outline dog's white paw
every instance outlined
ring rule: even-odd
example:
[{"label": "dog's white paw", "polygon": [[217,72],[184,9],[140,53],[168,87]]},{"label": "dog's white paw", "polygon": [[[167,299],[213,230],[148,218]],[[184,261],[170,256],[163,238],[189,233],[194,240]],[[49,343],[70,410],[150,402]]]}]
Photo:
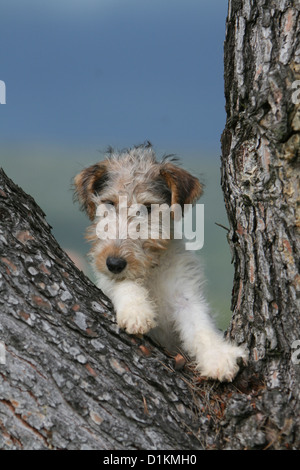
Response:
[{"label": "dog's white paw", "polygon": [[150,330],[156,326],[155,313],[151,306],[146,303],[142,305],[138,305],[130,304],[125,306],[119,311],[117,311],[117,322],[119,327],[126,330],[127,333],[132,334],[147,334]]},{"label": "dog's white paw", "polygon": [[245,348],[241,346],[239,347],[225,341],[221,344],[219,344],[214,348],[210,349],[201,355],[201,361],[196,365],[201,374],[209,378],[218,380],[222,382],[231,382],[239,371],[240,366],[237,362],[247,363],[248,357],[248,353]]}]

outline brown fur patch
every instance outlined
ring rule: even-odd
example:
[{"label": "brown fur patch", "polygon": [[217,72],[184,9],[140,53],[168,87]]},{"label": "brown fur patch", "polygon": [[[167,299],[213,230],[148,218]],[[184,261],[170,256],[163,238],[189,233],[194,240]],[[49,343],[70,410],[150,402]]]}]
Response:
[{"label": "brown fur patch", "polygon": [[171,191],[172,195],[171,204],[180,204],[183,209],[184,204],[193,204],[199,199],[203,192],[202,186],[198,179],[193,176],[185,170],[170,163],[165,163],[160,171],[161,176],[164,178],[167,184]]},{"label": "brown fur patch", "polygon": [[102,191],[108,181],[107,164],[105,161],[91,166],[83,170],[74,178],[75,192],[75,196],[81,204],[82,209],[86,211],[90,219],[93,220],[95,216],[96,210],[95,204],[92,199],[92,196]]}]

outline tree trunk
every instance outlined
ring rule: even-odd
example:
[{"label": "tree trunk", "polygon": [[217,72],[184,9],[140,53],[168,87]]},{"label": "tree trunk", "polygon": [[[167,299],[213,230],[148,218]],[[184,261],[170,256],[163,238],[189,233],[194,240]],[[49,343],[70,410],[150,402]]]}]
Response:
[{"label": "tree trunk", "polygon": [[[230,226],[229,238],[235,269],[232,303],[233,317],[229,332],[230,336],[249,345],[251,356],[248,373],[255,377],[258,385],[257,396],[253,402],[251,416],[240,423],[235,431],[234,445],[247,445],[246,434],[257,433],[258,445],[267,439],[271,448],[300,448],[300,368],[297,350],[300,344],[299,298],[299,192],[300,106],[299,80],[300,76],[300,17],[298,0],[265,1],[229,0],[225,47],[225,86],[227,121],[222,137],[222,185]],[[228,435],[232,433],[233,427],[231,422],[227,428]]]}]

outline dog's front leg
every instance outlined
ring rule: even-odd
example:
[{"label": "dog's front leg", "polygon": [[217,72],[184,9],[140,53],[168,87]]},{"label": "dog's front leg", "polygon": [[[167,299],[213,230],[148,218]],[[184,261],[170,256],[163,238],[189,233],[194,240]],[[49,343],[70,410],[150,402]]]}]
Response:
[{"label": "dog's front leg", "polygon": [[175,310],[175,322],[184,347],[190,355],[195,361],[196,367],[203,376],[222,381],[232,381],[239,369],[239,358],[245,363],[247,362],[247,352],[242,346],[238,346],[224,339],[223,334],[217,330],[213,323],[208,311],[208,307],[203,299],[200,298],[196,299],[191,297],[185,296],[177,306]]},{"label": "dog's front leg", "polygon": [[140,284],[129,280],[119,282],[115,282],[112,289],[110,289],[109,295],[113,303],[116,313],[116,317],[119,327],[125,329],[130,334],[145,334],[157,325],[155,319],[156,316],[155,305],[150,301],[149,294],[146,288]]}]

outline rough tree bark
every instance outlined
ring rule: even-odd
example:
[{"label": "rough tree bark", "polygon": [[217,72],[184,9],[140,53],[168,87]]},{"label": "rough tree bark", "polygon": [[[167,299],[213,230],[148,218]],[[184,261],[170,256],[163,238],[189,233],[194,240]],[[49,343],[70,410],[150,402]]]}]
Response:
[{"label": "rough tree bark", "polygon": [[[222,184],[230,225],[229,240],[232,251],[235,269],[232,309],[234,314],[230,329],[230,336],[249,345],[251,354],[250,370],[261,382],[258,398],[251,404],[256,409],[243,425],[251,434],[259,427],[263,432],[258,434],[258,442],[267,438],[274,448],[300,447],[300,369],[295,348],[300,340],[299,303],[299,167],[300,131],[300,83],[300,0],[256,0],[229,0],[225,47],[225,85],[227,120],[222,137]],[[246,437],[241,428],[234,445],[244,442]],[[232,433],[232,423],[229,423],[228,433]]]},{"label": "rough tree bark", "polygon": [[198,378],[190,367],[174,371],[174,361],[144,338],[131,337],[117,328],[109,301],[73,264],[56,242],[40,208],[0,170],[0,449],[181,449],[295,449],[300,447],[299,365],[292,361],[292,345],[300,338],[297,293],[298,272],[297,215],[296,210],[299,137],[299,105],[292,101],[292,84],[299,79],[299,8],[294,1],[235,0],[229,2],[225,48],[225,81],[227,120],[222,139],[222,183],[230,224],[229,240],[235,265],[235,274],[232,305],[234,313],[228,335],[250,346],[250,363],[232,384],[220,384]]},{"label": "rough tree bark", "polygon": [[56,242],[40,208],[0,170],[0,341],[5,347],[5,358],[0,365],[0,449],[173,449],[201,448],[191,395],[185,377],[174,372],[172,360],[145,340],[132,337],[118,330],[107,298],[78,270]]}]

